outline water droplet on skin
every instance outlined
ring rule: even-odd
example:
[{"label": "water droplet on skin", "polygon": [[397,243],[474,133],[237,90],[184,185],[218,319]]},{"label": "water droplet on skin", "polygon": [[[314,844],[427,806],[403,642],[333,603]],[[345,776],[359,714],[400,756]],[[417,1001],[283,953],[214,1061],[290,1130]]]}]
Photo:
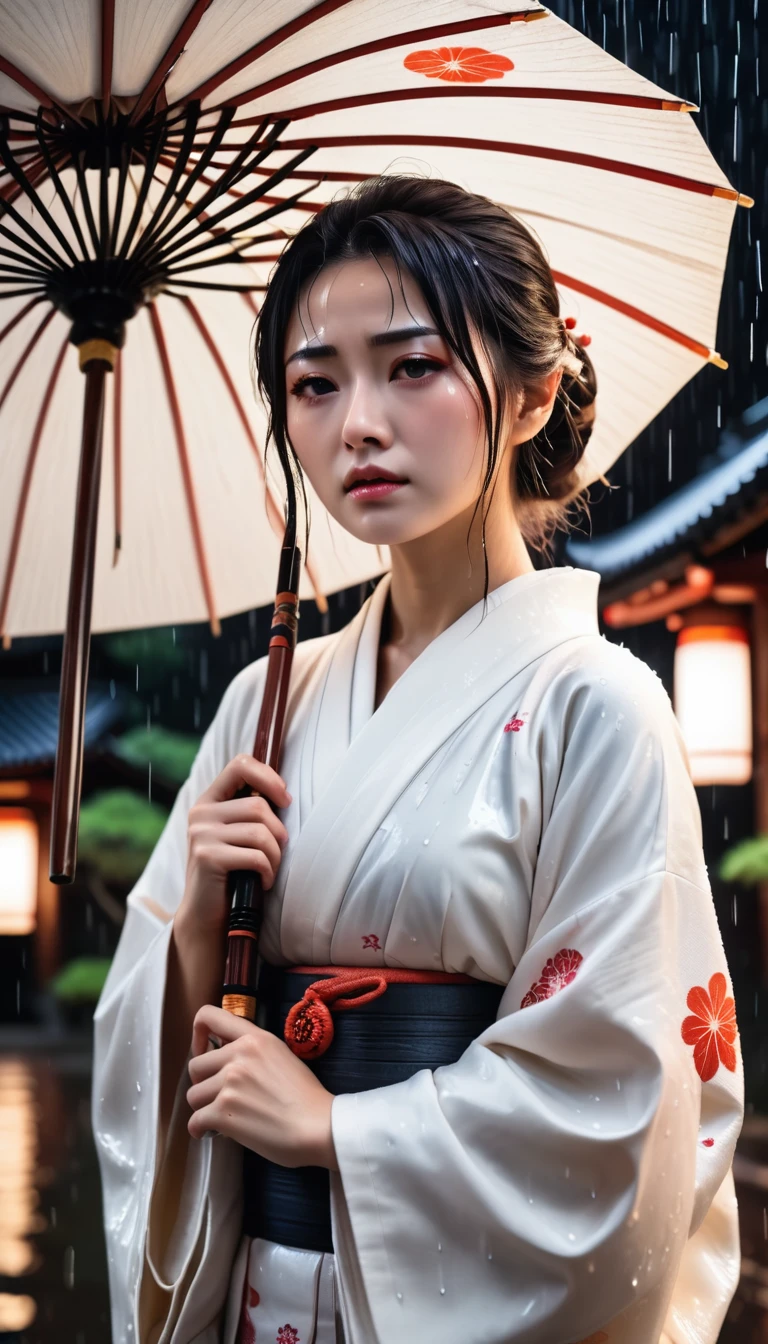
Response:
[{"label": "water droplet on skin", "polygon": [[402,1302],[402,1293],[398,1291],[396,1294],[397,1299]]},{"label": "water droplet on skin", "polygon": [[137,1080],[136,1085],[137,1092],[141,1093],[141,1086],[139,1080],[138,1082]]},{"label": "water droplet on skin", "polygon": [[632,1282],[632,1286],[636,1288],[638,1285],[638,1280],[637,1278],[633,1278],[631,1282]]},{"label": "water droplet on skin", "polygon": [[591,1274],[595,1272],[595,1268],[594,1264],[591,1260],[587,1265],[587,1271]]}]

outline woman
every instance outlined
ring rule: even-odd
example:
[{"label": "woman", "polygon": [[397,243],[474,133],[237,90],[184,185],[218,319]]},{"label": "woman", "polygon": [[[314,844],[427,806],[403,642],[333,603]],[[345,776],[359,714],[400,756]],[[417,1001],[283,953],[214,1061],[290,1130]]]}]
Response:
[{"label": "woman", "polygon": [[[588,1339],[616,1344],[714,1344],[738,1278],[739,1248],[731,1159],[741,1120],[741,1076],[727,970],[703,860],[698,811],[670,701],[650,669],[597,634],[597,575],[568,569],[533,570],[525,540],[541,546],[579,490],[577,470],[594,412],[595,378],[586,353],[560,315],[554,280],[535,238],[506,211],[447,182],[385,176],[330,205],[297,234],[276,268],[258,323],[256,357],[274,440],[286,468],[293,453],[328,511],[357,538],[391,547],[392,567],[346,630],[297,646],[280,776],[250,757],[267,659],[246,668],[230,685],[156,850],[131,896],[125,929],[97,1014],[94,1125],[103,1173],[115,1344],[125,1341],[432,1344],[570,1344]],[[220,1010],[228,871],[254,868],[267,888],[263,936],[266,1016],[259,1027]],[[297,1036],[280,1034],[287,1007],[336,966],[379,968],[385,989],[374,1000],[336,1015],[338,1063],[305,1063]]]}]

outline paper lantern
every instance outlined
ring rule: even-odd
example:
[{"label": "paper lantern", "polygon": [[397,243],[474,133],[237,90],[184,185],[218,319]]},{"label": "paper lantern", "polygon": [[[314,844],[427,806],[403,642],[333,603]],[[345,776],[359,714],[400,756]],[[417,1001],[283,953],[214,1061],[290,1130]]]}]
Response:
[{"label": "paper lantern", "polygon": [[0,807],[0,935],[24,935],[34,932],[36,922],[38,881],[38,854],[39,838],[36,818],[31,811],[9,807]]},{"label": "paper lantern", "polygon": [[751,663],[748,633],[744,627],[734,624],[689,624],[679,631],[674,664],[674,692],[675,708],[690,760],[693,782],[697,784],[744,784],[750,780],[752,773]]}]

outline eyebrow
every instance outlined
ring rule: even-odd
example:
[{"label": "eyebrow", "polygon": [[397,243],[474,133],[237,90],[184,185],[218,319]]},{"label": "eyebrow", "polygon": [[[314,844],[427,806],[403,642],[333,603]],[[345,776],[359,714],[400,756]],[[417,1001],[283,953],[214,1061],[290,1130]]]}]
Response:
[{"label": "eyebrow", "polygon": [[[372,347],[379,347],[397,343],[421,336],[442,334],[434,327],[418,325],[390,330],[368,337],[368,345]],[[286,361],[286,367],[292,362],[303,359],[319,359],[332,357],[338,354],[337,348],[330,344],[324,344],[312,345],[308,344],[292,354]]]}]

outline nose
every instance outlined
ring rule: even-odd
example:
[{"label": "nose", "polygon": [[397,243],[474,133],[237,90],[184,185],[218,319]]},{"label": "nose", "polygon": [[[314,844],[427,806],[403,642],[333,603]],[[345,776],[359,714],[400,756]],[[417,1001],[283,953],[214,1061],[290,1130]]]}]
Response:
[{"label": "nose", "polygon": [[358,379],[352,388],[343,423],[342,432],[344,442],[347,447],[355,449],[366,447],[389,447],[393,440],[393,433],[385,413],[382,400],[368,379]]}]

